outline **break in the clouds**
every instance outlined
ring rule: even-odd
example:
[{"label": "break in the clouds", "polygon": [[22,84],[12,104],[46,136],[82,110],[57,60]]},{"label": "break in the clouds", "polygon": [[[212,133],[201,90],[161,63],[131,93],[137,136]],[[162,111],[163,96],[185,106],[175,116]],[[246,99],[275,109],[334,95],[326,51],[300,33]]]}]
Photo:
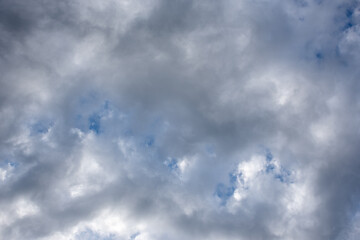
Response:
[{"label": "break in the clouds", "polygon": [[84,240],[216,240],[247,239],[260,240],[354,240],[360,237],[360,4],[357,0],[322,1],[318,0],[269,0],[187,1],[147,0],[143,1],[99,0],[50,1],[40,0],[1,0],[0,6],[0,238],[11,240],[23,239]]}]

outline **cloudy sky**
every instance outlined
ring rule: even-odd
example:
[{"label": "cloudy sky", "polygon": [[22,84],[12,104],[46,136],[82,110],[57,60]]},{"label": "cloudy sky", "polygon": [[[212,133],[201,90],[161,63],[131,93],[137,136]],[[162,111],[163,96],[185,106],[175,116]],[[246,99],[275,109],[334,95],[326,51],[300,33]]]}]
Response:
[{"label": "cloudy sky", "polygon": [[0,238],[10,240],[203,240],[357,240],[360,234],[360,2],[356,0],[226,0],[222,1],[110,0],[0,0]]}]

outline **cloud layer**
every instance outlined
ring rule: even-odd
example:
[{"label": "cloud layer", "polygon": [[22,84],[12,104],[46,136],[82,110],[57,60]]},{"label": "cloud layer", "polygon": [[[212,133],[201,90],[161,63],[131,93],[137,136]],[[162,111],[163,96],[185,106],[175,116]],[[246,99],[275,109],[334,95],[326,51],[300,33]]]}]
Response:
[{"label": "cloud layer", "polygon": [[0,237],[6,239],[115,239],[119,240],[242,239],[293,239],[356,240],[360,233],[360,95],[360,5],[358,1],[344,0],[327,2],[318,0],[192,1],[149,1],[83,0],[52,2],[37,0],[2,0],[0,6]]}]

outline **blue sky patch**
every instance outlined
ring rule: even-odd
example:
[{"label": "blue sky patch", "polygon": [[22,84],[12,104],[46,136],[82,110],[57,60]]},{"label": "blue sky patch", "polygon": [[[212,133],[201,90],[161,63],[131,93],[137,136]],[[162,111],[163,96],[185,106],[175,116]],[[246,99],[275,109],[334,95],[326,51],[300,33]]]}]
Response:
[{"label": "blue sky patch", "polygon": [[100,130],[100,119],[101,119],[99,115],[97,114],[93,114],[89,117],[88,122],[89,120],[89,130],[90,130],[96,133],[97,134],[99,134]]},{"label": "blue sky patch", "polygon": [[275,169],[275,165],[271,163],[268,163],[266,166],[266,173],[270,173],[271,172]]},{"label": "blue sky patch", "polygon": [[100,99],[99,94],[94,91],[79,97],[76,108],[76,115],[74,115],[74,127],[78,128],[84,132],[88,130],[92,131],[96,134],[100,134],[104,130],[104,126],[102,124],[102,119],[108,116],[112,113],[113,109],[112,105],[110,100],[104,99]]},{"label": "blue sky patch", "polygon": [[178,164],[178,160],[174,158],[169,157],[165,162],[165,164],[170,170],[174,171],[178,170],[178,167],[179,169],[177,162]]},{"label": "blue sky patch", "polygon": [[31,135],[46,134],[53,125],[54,124],[50,121],[49,121],[41,120],[43,121],[38,121],[34,123],[29,126]]},{"label": "blue sky patch", "polygon": [[268,174],[273,174],[276,180],[277,179],[283,183],[291,183],[291,178],[290,180],[291,175],[291,171],[287,169],[282,166],[278,166],[274,164],[273,160],[273,156],[270,150],[267,149],[266,152],[265,157],[266,155],[266,165],[265,172]]},{"label": "blue sky patch", "polygon": [[18,167],[19,163],[14,161],[8,160],[3,160],[5,161],[1,161],[0,164],[0,168],[5,168],[10,167],[14,168]]},{"label": "blue sky patch", "polygon": [[268,162],[272,161],[273,157],[273,156],[270,150],[267,149],[266,152],[266,161]]},{"label": "blue sky patch", "polygon": [[282,167],[280,168],[280,172],[274,175],[276,179],[280,180],[280,182],[285,183],[292,183],[291,178],[290,180],[291,175],[291,172],[289,170]]},{"label": "blue sky patch", "polygon": [[78,234],[76,238],[78,240],[115,240],[116,238],[117,237],[113,234],[109,234],[105,236],[99,234],[89,229],[86,230]]},{"label": "blue sky patch", "polygon": [[223,183],[219,183],[221,184],[218,184],[215,191],[215,195],[221,200],[221,204],[222,206],[226,204],[227,200],[232,196],[235,190],[235,186],[226,187]]},{"label": "blue sky patch", "polygon": [[139,237],[140,233],[141,232],[137,232],[131,235],[129,240],[135,240],[138,235]]},{"label": "blue sky patch", "polygon": [[110,113],[108,112],[111,111],[110,101],[109,100],[105,100],[100,109],[100,110],[97,111],[91,114],[88,118],[88,122],[89,130],[90,130],[97,134],[101,133],[102,129],[101,119]]},{"label": "blue sky patch", "polygon": [[343,28],[343,30],[346,30],[354,26],[353,25],[351,22],[347,22]]},{"label": "blue sky patch", "polygon": [[232,172],[228,174],[229,178],[229,184],[227,185],[220,183],[216,186],[216,189],[214,194],[221,200],[220,205],[222,206],[226,205],[227,202],[229,198],[233,195],[236,188],[237,178],[238,180],[238,175],[233,172]]},{"label": "blue sky patch", "polygon": [[233,173],[230,173],[229,176],[229,180],[231,184],[236,184],[237,179],[237,175]]},{"label": "blue sky patch", "polygon": [[346,8],[346,16],[349,18],[351,18],[353,14],[353,9],[348,8],[347,10]]},{"label": "blue sky patch", "polygon": [[146,137],[145,138],[145,146],[148,147],[152,147],[154,145],[155,141],[155,140],[154,136],[148,136]]},{"label": "blue sky patch", "polygon": [[322,53],[320,52],[316,52],[315,55],[318,60],[322,60],[324,57]]}]

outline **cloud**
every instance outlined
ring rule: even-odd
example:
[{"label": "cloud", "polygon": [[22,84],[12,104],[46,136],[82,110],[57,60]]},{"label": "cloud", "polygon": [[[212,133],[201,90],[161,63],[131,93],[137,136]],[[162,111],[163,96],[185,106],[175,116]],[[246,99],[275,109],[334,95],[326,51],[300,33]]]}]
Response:
[{"label": "cloud", "polygon": [[360,172],[359,149],[359,55],[360,37],[359,33],[360,6],[357,1],[266,1],[167,1],[157,0],[135,1],[63,1],[56,4],[39,0],[21,1],[4,1],[0,2],[0,82],[0,237],[6,239],[210,239],[355,239],[359,231]]}]

